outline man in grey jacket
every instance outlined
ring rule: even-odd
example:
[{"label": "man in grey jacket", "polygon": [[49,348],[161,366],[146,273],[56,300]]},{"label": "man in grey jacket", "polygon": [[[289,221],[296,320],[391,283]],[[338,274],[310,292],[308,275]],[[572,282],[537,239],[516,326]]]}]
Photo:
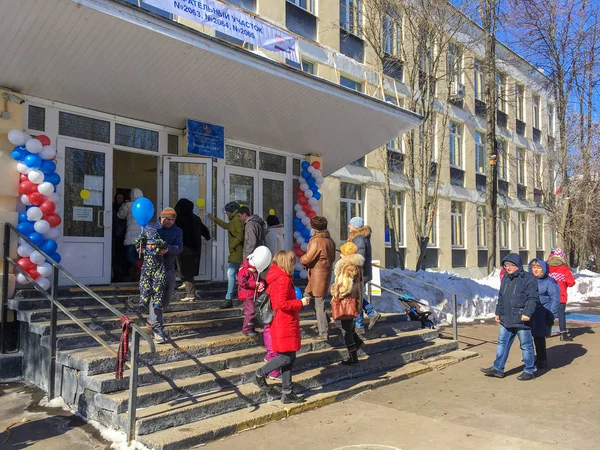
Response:
[{"label": "man in grey jacket", "polygon": [[244,237],[242,261],[246,259],[257,247],[265,245],[265,223],[261,217],[255,214],[251,214],[249,207],[243,206],[239,208],[238,212],[240,219],[244,225]]}]

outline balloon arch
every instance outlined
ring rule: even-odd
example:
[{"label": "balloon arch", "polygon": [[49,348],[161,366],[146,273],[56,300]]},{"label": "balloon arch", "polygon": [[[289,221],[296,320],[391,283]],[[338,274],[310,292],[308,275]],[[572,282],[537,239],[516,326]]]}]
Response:
[{"label": "balloon arch", "polygon": [[[10,155],[17,162],[16,168],[20,175],[19,184],[20,202],[22,206],[19,210],[17,229],[40,248],[56,263],[60,263],[61,257],[57,251],[58,247],[56,240],[60,237],[61,233],[58,227],[61,223],[61,218],[56,209],[60,199],[56,192],[56,186],[61,182],[61,178],[56,172],[56,150],[51,145],[50,139],[46,135],[41,135],[34,138],[19,130],[11,130],[8,134],[8,139],[15,147]],[[17,250],[19,266],[41,287],[46,290],[50,288],[51,284],[48,278],[52,275],[53,267],[44,256],[21,238]],[[20,284],[29,284],[28,280],[23,274],[18,273],[15,280]]]}]

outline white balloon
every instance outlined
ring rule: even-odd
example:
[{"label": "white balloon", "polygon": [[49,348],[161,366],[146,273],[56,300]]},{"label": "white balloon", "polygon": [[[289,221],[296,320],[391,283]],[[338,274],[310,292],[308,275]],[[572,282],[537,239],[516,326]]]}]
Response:
[{"label": "white balloon", "polygon": [[43,146],[40,155],[43,160],[52,160],[56,155],[56,151],[53,147],[49,146]]},{"label": "white balloon", "polygon": [[305,217],[302,218],[302,221],[303,225],[308,226],[310,223],[310,218],[309,218],[305,216]]},{"label": "white balloon", "polygon": [[24,285],[29,283],[29,282],[25,277],[23,274],[19,273],[16,276],[16,283]]},{"label": "white balloon", "polygon": [[53,194],[54,192],[54,186],[49,182],[43,182],[38,185],[38,192],[45,196],[49,196]]},{"label": "white balloon", "polygon": [[24,174],[28,174],[32,169],[28,167],[25,163],[21,162],[18,162],[17,165],[17,169],[19,173]]},{"label": "white balloon", "polygon": [[313,197],[313,192],[310,190],[308,190],[304,193],[306,197],[307,198],[309,199]]},{"label": "white balloon", "polygon": [[57,228],[49,228],[51,229],[42,236],[47,240],[57,240],[59,237],[60,239],[61,234],[60,230]]},{"label": "white balloon", "polygon": [[303,270],[304,270],[304,266],[301,263],[297,262],[294,267],[294,270],[299,271],[299,272]]},{"label": "white balloon", "polygon": [[320,169],[315,169],[313,173],[313,177],[316,178],[322,177],[322,173]]},{"label": "white balloon", "polygon": [[47,233],[50,229],[50,225],[47,221],[42,219],[35,222],[34,226],[34,230],[39,233],[43,234]]},{"label": "white balloon", "polygon": [[32,139],[32,136],[25,132],[23,132],[24,137],[25,139],[25,143]]},{"label": "white balloon", "polygon": [[322,185],[324,181],[324,177],[320,176],[318,177],[316,177],[315,180],[317,184],[317,186],[321,186]]},{"label": "white balloon", "polygon": [[312,197],[308,199],[308,203],[312,206],[316,205],[318,202],[318,200],[316,198]]},{"label": "white balloon", "polygon": [[55,203],[57,211],[59,208],[59,202],[60,198],[57,193],[52,193],[52,194],[46,197],[46,199]]},{"label": "white balloon", "polygon": [[296,213],[297,218],[301,219],[305,217],[306,217],[306,213],[302,210],[301,210]]},{"label": "white balloon", "polygon": [[295,240],[298,239],[298,238],[300,235],[297,231],[293,233],[293,236]]},{"label": "white balloon", "polygon": [[300,210],[302,210],[302,205],[298,204],[297,203],[294,207],[294,209],[296,212]]},{"label": "white balloon", "polygon": [[301,246],[302,251],[305,251],[306,253],[307,247],[308,244],[307,243],[302,243]]},{"label": "white balloon", "polygon": [[42,277],[37,280],[37,284],[44,290],[48,290],[50,287],[50,281],[46,278]]},{"label": "white balloon", "polygon": [[23,194],[20,198],[21,202],[26,206],[31,206],[31,202],[29,200],[27,195]]},{"label": "white balloon", "polygon": [[307,270],[303,270],[301,271],[300,272],[300,278],[304,279],[308,278],[308,274]]},{"label": "white balloon", "polygon": [[307,168],[309,169],[307,169],[309,173],[314,174],[314,173],[316,169],[312,166],[312,165]]},{"label": "white balloon", "polygon": [[39,220],[43,217],[43,213],[39,207],[32,207],[27,210],[27,216],[30,221],[34,221],[35,222]]},{"label": "white balloon", "polygon": [[306,183],[304,183],[300,185],[300,189],[304,192],[308,190],[309,188],[308,184]]},{"label": "white balloon", "polygon": [[50,276],[52,273],[53,269],[52,265],[46,262],[43,263],[37,266],[37,271],[41,276],[46,278]]},{"label": "white balloon", "polygon": [[21,146],[25,144],[25,136],[23,132],[19,130],[10,130],[8,134],[8,139],[13,145],[17,146]]},{"label": "white balloon", "polygon": [[29,139],[26,143],[25,145],[28,151],[32,153],[36,154],[41,152],[43,147],[40,141],[36,139]]},{"label": "white balloon", "polygon": [[21,257],[29,257],[33,251],[33,249],[29,244],[25,243],[26,244],[21,244],[17,249],[17,254]]},{"label": "white balloon", "polygon": [[305,237],[300,236],[297,238],[297,242],[301,245],[305,243],[307,241],[303,238]]},{"label": "white balloon", "polygon": [[27,175],[30,181],[34,184],[40,184],[44,182],[44,172],[38,169],[31,169]]},{"label": "white balloon", "polygon": [[29,259],[30,257],[31,262],[37,265],[40,265],[44,263],[45,261],[45,257],[39,252],[34,250],[30,255]]},{"label": "white balloon", "polygon": [[19,237],[18,240],[18,244],[21,245],[26,244],[25,240],[23,238]]},{"label": "white balloon", "polygon": [[306,181],[303,177],[299,177],[299,184],[301,185],[306,183]]}]

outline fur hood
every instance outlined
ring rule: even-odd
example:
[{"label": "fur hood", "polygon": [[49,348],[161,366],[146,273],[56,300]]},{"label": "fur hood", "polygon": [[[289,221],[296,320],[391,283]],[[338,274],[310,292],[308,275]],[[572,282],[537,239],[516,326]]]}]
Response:
[{"label": "fur hood", "polygon": [[335,265],[334,273],[337,276],[345,266],[349,265],[353,265],[358,266],[362,268],[366,259],[362,255],[356,254],[350,254],[352,255],[343,256]]},{"label": "fur hood", "polygon": [[348,241],[353,241],[356,237],[361,236],[363,236],[369,239],[371,239],[370,238],[372,234],[372,230],[370,226],[366,225],[366,226],[350,232],[348,237]]},{"label": "fur hood", "polygon": [[561,266],[566,265],[566,261],[558,256],[554,255],[552,255],[548,260],[548,265],[553,266]]},{"label": "fur hood", "polygon": [[312,237],[310,238],[326,238],[326,239],[330,238],[330,234],[329,232],[325,230],[326,231],[316,231]]}]

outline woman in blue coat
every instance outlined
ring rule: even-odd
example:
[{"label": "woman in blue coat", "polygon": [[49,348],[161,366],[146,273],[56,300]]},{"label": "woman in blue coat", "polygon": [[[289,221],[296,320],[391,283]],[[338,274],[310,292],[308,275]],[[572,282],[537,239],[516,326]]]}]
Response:
[{"label": "woman in blue coat", "polygon": [[560,288],[557,282],[549,276],[549,268],[546,262],[542,259],[534,258],[529,262],[529,271],[537,278],[540,303],[536,309],[531,319],[531,327],[536,351],[537,359],[536,365],[539,370],[547,367],[546,337],[550,337],[555,317],[557,316],[560,303]]}]

